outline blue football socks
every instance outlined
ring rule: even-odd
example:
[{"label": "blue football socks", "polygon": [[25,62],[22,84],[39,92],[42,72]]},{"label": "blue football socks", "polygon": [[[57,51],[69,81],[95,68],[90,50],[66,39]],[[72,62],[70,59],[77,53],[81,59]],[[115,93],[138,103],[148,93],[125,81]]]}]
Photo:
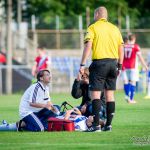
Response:
[{"label": "blue football socks", "polygon": [[126,96],[129,96],[131,84],[129,82],[128,84],[124,84],[124,91]]},{"label": "blue football socks", "polygon": [[133,97],[134,99],[135,89],[135,85],[131,85],[130,90],[131,94],[130,92],[130,100],[134,100]]}]

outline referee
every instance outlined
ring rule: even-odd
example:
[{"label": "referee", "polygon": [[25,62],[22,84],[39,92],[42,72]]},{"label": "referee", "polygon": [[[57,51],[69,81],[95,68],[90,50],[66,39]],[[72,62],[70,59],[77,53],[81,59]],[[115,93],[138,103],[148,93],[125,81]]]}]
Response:
[{"label": "referee", "polygon": [[107,21],[107,9],[104,7],[100,7],[95,10],[94,15],[94,20],[95,22],[88,27],[86,35],[84,40],[85,44],[83,53],[81,61],[79,73],[84,74],[84,69],[86,62],[87,59],[90,54],[90,53],[92,49],[92,63],[89,68],[90,75],[89,78],[89,84],[91,93],[92,105],[92,113],[94,117],[94,121],[92,127],[88,128],[87,132],[100,132],[101,128],[99,124],[99,113],[101,106],[100,98],[101,92],[104,88],[105,89],[106,99],[106,107],[107,119],[106,124],[102,130],[105,131],[111,131],[112,129],[111,123],[115,112],[115,105],[114,92],[116,89],[116,82],[117,76],[120,71],[122,67],[123,57],[124,56],[123,51],[123,40],[120,32],[118,28],[114,25]]}]

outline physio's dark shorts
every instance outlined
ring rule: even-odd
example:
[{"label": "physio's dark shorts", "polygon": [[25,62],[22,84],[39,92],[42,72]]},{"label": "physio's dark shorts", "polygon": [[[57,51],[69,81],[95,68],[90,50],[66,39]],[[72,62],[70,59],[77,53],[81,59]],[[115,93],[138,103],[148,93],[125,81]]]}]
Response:
[{"label": "physio's dark shorts", "polygon": [[102,91],[103,89],[110,90],[116,90],[116,86],[117,72],[117,60],[115,59],[102,59],[98,60],[93,60],[93,61],[89,68],[90,73],[89,80],[90,84],[89,82],[90,90],[93,91]]}]

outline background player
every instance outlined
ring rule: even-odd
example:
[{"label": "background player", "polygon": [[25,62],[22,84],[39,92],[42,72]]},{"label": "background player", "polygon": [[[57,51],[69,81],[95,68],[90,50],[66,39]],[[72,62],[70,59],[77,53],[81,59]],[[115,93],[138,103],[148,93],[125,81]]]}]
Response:
[{"label": "background player", "polygon": [[137,70],[136,63],[137,55],[138,57],[146,71],[148,70],[148,67],[145,62],[141,54],[139,45],[135,43],[136,41],[136,36],[134,34],[130,34],[132,35],[129,35],[129,42],[126,42],[125,46],[124,44],[124,57],[122,69],[124,70],[122,72],[124,84],[125,98],[129,103],[136,103],[136,101],[134,99],[135,88],[137,79]]},{"label": "background player", "polygon": [[[50,66],[50,59],[47,54],[45,49],[42,47],[38,47],[37,50],[38,55],[35,59],[34,66],[32,68],[32,74],[34,77],[35,79],[37,74],[40,70],[46,69],[49,70]],[[33,82],[35,82],[34,79]]]}]

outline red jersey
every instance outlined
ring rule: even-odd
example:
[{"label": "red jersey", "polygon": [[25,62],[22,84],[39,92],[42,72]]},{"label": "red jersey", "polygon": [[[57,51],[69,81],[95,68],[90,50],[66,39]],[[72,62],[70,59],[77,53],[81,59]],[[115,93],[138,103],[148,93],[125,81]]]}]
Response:
[{"label": "red jersey", "polygon": [[47,65],[48,57],[46,56],[42,57],[38,56],[38,58],[37,56],[35,60],[37,63],[37,71],[39,71],[47,68],[48,66]]},{"label": "red jersey", "polygon": [[134,69],[136,64],[136,61],[137,53],[140,53],[140,49],[139,45],[135,44],[125,44],[124,47],[124,57],[122,69],[124,70],[125,69]]},{"label": "red jersey", "polygon": [[6,57],[2,54],[0,52],[0,63],[6,63]]}]

